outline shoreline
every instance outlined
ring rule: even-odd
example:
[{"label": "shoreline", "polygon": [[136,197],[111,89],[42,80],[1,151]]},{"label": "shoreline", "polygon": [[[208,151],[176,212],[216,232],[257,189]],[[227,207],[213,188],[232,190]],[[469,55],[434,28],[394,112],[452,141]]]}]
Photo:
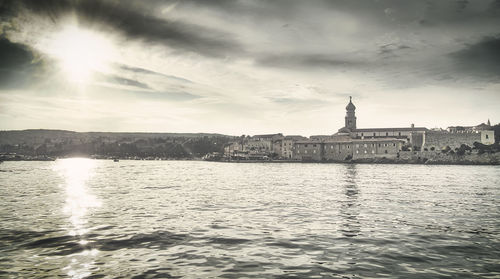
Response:
[{"label": "shoreline", "polygon": [[[246,164],[257,163],[267,163],[271,164],[288,163],[305,163],[328,164],[385,164],[389,165],[394,164],[421,165],[500,165],[500,153],[486,154],[477,154],[460,156],[452,155],[437,156],[433,158],[408,158],[404,159],[398,158],[362,158],[340,161],[325,161],[303,160],[204,160],[200,158],[186,158],[170,159],[162,158],[158,159],[144,158],[117,158],[120,161],[198,161],[226,163],[242,163]],[[114,160],[115,158],[93,158],[90,156],[70,156],[68,157],[52,157],[30,158],[3,158],[0,163],[10,161],[55,161],[59,159],[82,158],[86,158],[96,160]]]}]

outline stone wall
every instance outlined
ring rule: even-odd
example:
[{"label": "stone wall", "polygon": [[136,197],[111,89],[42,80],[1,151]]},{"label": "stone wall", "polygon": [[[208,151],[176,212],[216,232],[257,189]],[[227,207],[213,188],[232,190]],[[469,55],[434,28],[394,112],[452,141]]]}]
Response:
[{"label": "stone wall", "polygon": [[[472,147],[475,142],[482,142],[485,144],[491,144],[494,142],[494,136],[493,131],[468,131],[458,132],[436,131],[427,131],[424,135],[422,150],[426,147],[429,151],[433,146],[436,150],[440,150],[445,148],[448,146],[453,149],[461,146],[461,144],[465,144]],[[492,143],[487,143],[486,137],[493,139]]]}]

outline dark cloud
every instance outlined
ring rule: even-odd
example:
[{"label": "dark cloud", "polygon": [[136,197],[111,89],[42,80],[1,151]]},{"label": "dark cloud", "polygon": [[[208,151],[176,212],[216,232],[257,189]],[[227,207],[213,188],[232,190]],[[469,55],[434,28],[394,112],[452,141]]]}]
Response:
[{"label": "dark cloud", "polygon": [[22,86],[29,82],[36,69],[40,65],[34,61],[35,58],[32,52],[24,45],[11,42],[7,39],[0,36],[0,88],[13,88]]},{"label": "dark cloud", "polygon": [[487,37],[476,43],[466,46],[463,50],[450,54],[455,63],[457,71],[478,77],[496,80],[496,81],[500,80],[500,35],[493,37]]},{"label": "dark cloud", "polygon": [[111,28],[124,34],[127,38],[141,40],[150,43],[163,44],[180,52],[192,52],[211,57],[225,57],[237,53],[243,52],[242,47],[232,38],[228,34],[199,25],[169,20],[155,16],[155,7],[148,7],[141,2],[92,0],[80,1],[49,0],[45,1],[33,0],[17,0],[17,5],[9,4],[11,8],[15,6],[20,12],[27,10],[37,14],[46,16],[55,22],[64,19],[65,15],[74,14],[79,18],[79,23],[87,25],[91,28]]},{"label": "dark cloud", "polygon": [[119,65],[119,67],[120,69],[136,73],[140,73],[145,74],[154,75],[165,76],[161,73],[157,72],[142,68],[138,67],[134,67],[126,65]]},{"label": "dark cloud", "polygon": [[366,65],[366,63],[361,60],[354,59],[342,58],[336,56],[323,54],[284,54],[282,55],[264,55],[256,59],[255,64],[269,67],[273,67],[297,69],[318,68],[343,68],[347,69]]},{"label": "dark cloud", "polygon": [[311,15],[305,11],[314,11],[320,8],[321,12],[327,15],[335,16],[334,12],[343,12],[372,23],[396,29],[402,24],[423,23],[429,26],[435,24],[461,24],[473,21],[484,21],[485,18],[499,22],[498,13],[500,5],[499,0],[447,0],[429,1],[416,0],[412,1],[390,0],[363,1],[341,0],[275,0],[233,1],[219,0],[215,1],[197,0],[184,0],[179,5],[202,7],[220,11],[233,16],[273,21],[277,19],[293,21],[299,19],[304,15]]},{"label": "dark cloud", "polygon": [[408,50],[412,48],[406,45],[400,45],[392,43],[390,44],[383,45],[379,47],[379,55],[383,58],[391,58],[400,56],[405,50]]},{"label": "dark cloud", "polygon": [[138,73],[151,75],[155,75],[183,82],[188,83],[194,83],[193,81],[183,78],[171,75],[167,75],[157,72],[142,68],[138,67],[134,67],[125,65],[119,65],[119,68],[123,70],[135,73]]},{"label": "dark cloud", "polygon": [[147,84],[140,82],[136,80],[125,78],[117,76],[112,76],[108,78],[109,81],[122,85],[123,85],[140,88],[143,89],[151,89]]}]

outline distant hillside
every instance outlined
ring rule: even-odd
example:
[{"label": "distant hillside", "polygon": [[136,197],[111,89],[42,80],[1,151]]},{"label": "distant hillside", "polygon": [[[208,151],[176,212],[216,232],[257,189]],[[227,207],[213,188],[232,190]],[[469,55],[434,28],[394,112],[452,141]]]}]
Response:
[{"label": "distant hillside", "polygon": [[49,140],[78,139],[87,140],[97,138],[106,138],[112,140],[120,140],[162,138],[188,138],[211,137],[226,137],[231,138],[234,136],[212,133],[155,133],[133,132],[78,132],[63,130],[35,129],[29,129],[27,130],[14,130],[0,131],[0,144],[19,144],[23,143],[28,144],[41,144]]},{"label": "distant hillside", "polygon": [[222,152],[225,144],[234,139],[234,137],[220,134],[200,133],[143,133],[79,132],[60,130],[45,130],[0,131],[0,153],[7,154],[14,154],[30,156],[52,156],[56,157],[77,156],[97,156],[127,158],[133,157],[146,158],[200,158],[207,154],[214,152]]}]

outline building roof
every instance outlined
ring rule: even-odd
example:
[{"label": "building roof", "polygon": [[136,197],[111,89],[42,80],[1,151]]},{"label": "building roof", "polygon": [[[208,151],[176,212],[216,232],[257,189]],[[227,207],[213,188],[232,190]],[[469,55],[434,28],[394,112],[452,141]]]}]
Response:
[{"label": "building roof", "polygon": [[284,136],[280,133],[276,133],[278,134],[269,134],[255,135],[252,137],[257,138],[271,138],[275,136]]},{"label": "building roof", "polygon": [[306,137],[298,135],[288,135],[283,138],[286,140],[297,140],[306,139]]},{"label": "building roof", "polygon": [[352,97],[350,97],[350,100],[347,106],[346,105],[346,110],[355,110],[356,108],[354,104],[352,102]]},{"label": "building roof", "polygon": [[483,123],[480,124],[474,127],[477,130],[490,130],[491,128],[491,126],[487,124]]},{"label": "building roof", "polygon": [[346,139],[336,140],[334,139],[328,140],[321,142],[310,140],[301,141],[297,141],[296,143],[301,144],[308,144],[329,143],[355,143],[376,142],[380,142],[397,141],[404,142],[406,141],[401,139],[395,138],[368,138],[366,139]]},{"label": "building roof", "polygon": [[367,139],[360,139],[342,140],[333,140],[325,141],[325,143],[355,143],[374,142],[381,142],[396,141],[405,142],[405,140],[394,138],[369,138]]},{"label": "building roof", "polygon": [[409,127],[405,127],[403,128],[368,128],[356,129],[352,131],[355,132],[384,132],[389,131],[393,132],[404,131],[428,131],[428,129],[424,127],[415,127],[413,128]]}]

